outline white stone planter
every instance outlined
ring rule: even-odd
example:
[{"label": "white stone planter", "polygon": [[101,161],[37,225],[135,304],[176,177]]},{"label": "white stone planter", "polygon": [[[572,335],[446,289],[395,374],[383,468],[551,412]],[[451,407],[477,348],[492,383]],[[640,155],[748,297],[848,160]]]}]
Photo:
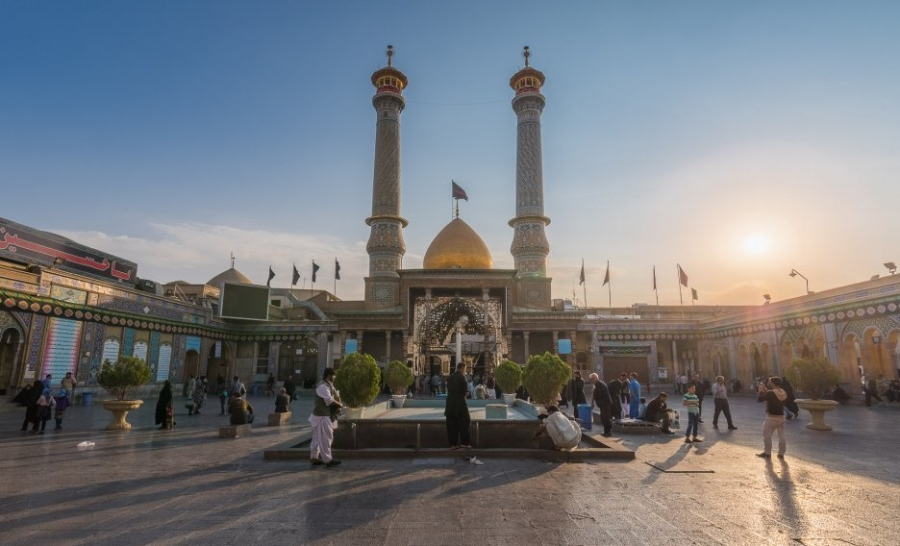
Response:
[{"label": "white stone planter", "polygon": [[349,407],[344,407],[344,413],[345,419],[351,420],[355,420],[362,419],[365,408],[363,407],[355,407],[357,408]]},{"label": "white stone planter", "polygon": [[809,412],[813,421],[807,425],[807,429],[822,431],[831,431],[832,427],[825,423],[825,413],[833,410],[839,405],[838,402],[831,400],[821,400],[799,399],[795,401],[799,407]]},{"label": "white stone planter", "polygon": [[513,407],[514,404],[516,399],[516,395],[513,393],[514,394],[503,393],[502,396],[504,401],[508,407]]},{"label": "white stone planter", "polygon": [[105,430],[130,430],[133,426],[126,421],[127,412],[138,409],[144,402],[141,400],[104,400],[101,405],[108,411],[112,412],[112,418]]},{"label": "white stone planter", "polygon": [[392,395],[392,399],[394,407],[396,408],[400,408],[404,407],[405,402],[407,398],[406,395]]}]

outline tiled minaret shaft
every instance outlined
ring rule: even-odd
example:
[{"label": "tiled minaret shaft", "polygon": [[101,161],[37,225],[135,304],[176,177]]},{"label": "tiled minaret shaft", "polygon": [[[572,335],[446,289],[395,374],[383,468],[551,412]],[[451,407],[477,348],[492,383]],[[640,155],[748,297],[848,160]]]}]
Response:
[{"label": "tiled minaret shaft", "polygon": [[512,103],[517,120],[516,215],[508,224],[515,229],[511,250],[518,276],[547,277],[547,259],[550,249],[545,233],[545,228],[551,221],[544,214],[543,176],[541,138],[541,115],[546,101],[540,91],[545,79],[542,73],[529,66],[529,49],[525,47],[525,67],[511,78],[510,85],[516,93]]},{"label": "tiled minaret shaft", "polygon": [[369,256],[369,277],[397,277],[406,248],[401,230],[409,223],[400,214],[401,192],[400,135],[400,115],[406,104],[401,92],[409,82],[404,74],[392,66],[393,49],[388,47],[388,65],[372,74],[371,80],[376,89],[372,102],[377,114],[372,205],[372,215],[365,221],[371,228],[367,249]]}]

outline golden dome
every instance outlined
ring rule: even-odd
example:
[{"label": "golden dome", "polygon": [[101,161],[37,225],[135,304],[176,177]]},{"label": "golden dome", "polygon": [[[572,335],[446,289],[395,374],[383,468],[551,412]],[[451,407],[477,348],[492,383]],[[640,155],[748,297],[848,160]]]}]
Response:
[{"label": "golden dome", "polygon": [[492,258],[487,246],[478,234],[466,223],[461,219],[457,217],[442,229],[432,242],[425,254],[423,264],[424,269],[492,269]]}]

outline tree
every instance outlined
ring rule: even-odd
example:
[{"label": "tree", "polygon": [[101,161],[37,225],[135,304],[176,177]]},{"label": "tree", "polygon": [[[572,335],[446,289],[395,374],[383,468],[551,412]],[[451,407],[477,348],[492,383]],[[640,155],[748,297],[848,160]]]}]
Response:
[{"label": "tree", "polygon": [[794,388],[802,392],[814,400],[819,400],[826,394],[832,391],[841,378],[839,370],[825,358],[818,357],[816,358],[799,358],[792,361],[785,373],[785,377],[790,381]]},{"label": "tree", "polygon": [[141,359],[136,357],[120,357],[114,365],[105,360],[97,377],[97,383],[118,400],[125,400],[131,389],[149,382],[151,375],[150,367]]},{"label": "tree", "polygon": [[406,394],[408,388],[412,383],[414,379],[414,375],[407,365],[400,361],[395,360],[390,362],[385,369],[384,374],[384,381],[395,395],[401,395]]},{"label": "tree", "polygon": [[518,388],[522,383],[522,378],[523,372],[521,366],[509,360],[504,360],[493,372],[495,378],[500,387],[502,392],[506,394],[514,394]]}]

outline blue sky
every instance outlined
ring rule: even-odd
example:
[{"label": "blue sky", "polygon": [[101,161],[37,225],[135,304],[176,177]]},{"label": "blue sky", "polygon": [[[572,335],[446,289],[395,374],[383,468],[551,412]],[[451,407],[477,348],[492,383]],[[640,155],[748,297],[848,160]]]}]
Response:
[{"label": "blue sky", "polygon": [[610,260],[614,306],[653,301],[651,267],[657,265],[660,303],[678,303],[675,263],[681,263],[705,304],[761,303],[764,292],[779,300],[803,294],[803,282],[786,275],[794,267],[809,277],[811,290],[823,290],[886,273],[881,263],[900,260],[896,223],[900,165],[900,4],[893,2],[558,2],[337,2],[3,2],[0,6],[0,181],[7,190],[0,215],[137,261],[142,278],[202,282],[228,267],[232,249],[239,269],[261,284],[271,261],[280,287],[287,284],[292,261],[306,271],[315,258],[329,280],[334,257],[343,263],[338,296],[359,299],[367,266],[365,217],[370,214],[375,121],[369,75],[383,64],[386,44],[395,46],[395,63],[410,79],[402,121],[403,213],[408,220],[406,267],[419,267],[428,244],[450,218],[450,178],[468,190],[461,216],[485,238],[497,267],[511,267],[509,219],[514,216],[515,128],[508,78],[522,66],[521,47],[530,45],[533,65],[546,74],[543,134],[545,195],[554,297],[569,297],[583,256],[588,273],[588,304],[606,304],[603,273]]}]

